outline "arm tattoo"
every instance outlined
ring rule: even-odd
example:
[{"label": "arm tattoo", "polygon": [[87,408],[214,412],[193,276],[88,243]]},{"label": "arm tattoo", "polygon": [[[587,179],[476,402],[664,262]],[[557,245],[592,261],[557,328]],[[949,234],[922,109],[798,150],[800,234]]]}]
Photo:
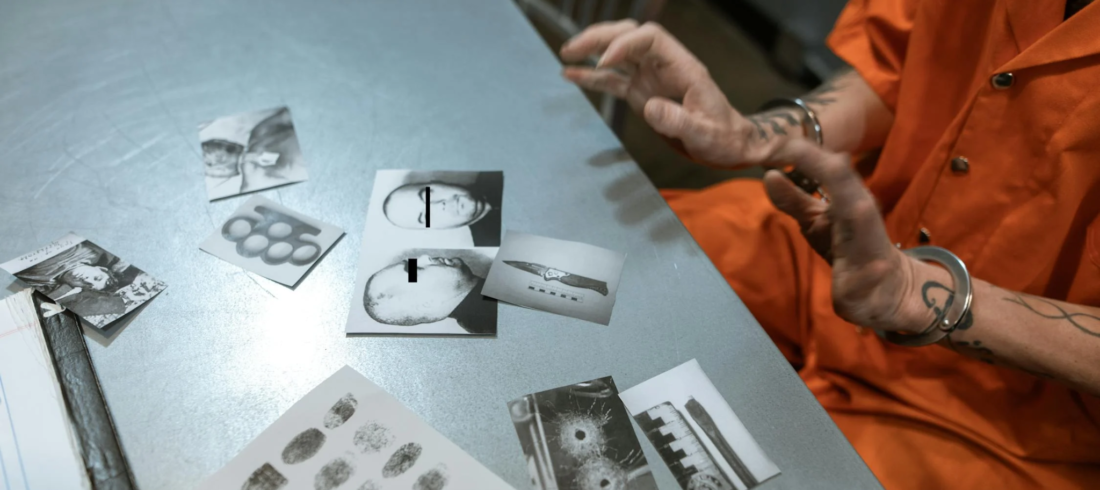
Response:
[{"label": "arm tattoo", "polygon": [[[921,289],[922,299],[927,307],[933,310],[936,316],[937,322],[942,321],[946,311],[952,304],[954,299],[954,291],[942,284],[936,281],[926,281]],[[969,309],[965,315],[959,322],[956,328],[958,330],[968,330],[973,324],[973,315]],[[936,299],[929,294],[936,290],[944,290],[948,295],[944,302],[943,307],[940,308]]]},{"label": "arm tattoo", "polygon": [[[749,116],[748,120],[754,125],[756,138],[768,142],[773,135],[784,136],[788,135],[788,130],[801,127],[801,121],[794,116],[795,112],[790,109],[778,109]],[[853,71],[850,69],[846,69],[839,72],[816,88],[801,97],[805,103],[824,107],[837,101],[833,94],[845,86],[843,78]]]},{"label": "arm tattoo", "polygon": [[[1023,295],[1015,294],[1011,297],[1002,298],[1003,300],[1020,305],[1035,314],[1045,319],[1058,320],[1064,320],[1085,334],[1096,337],[1100,337],[1100,330],[1090,329],[1083,324],[1100,321],[1100,317],[1085,313],[1072,313],[1068,312],[1057,304],[1038,297],[1033,297],[1025,298]],[[1038,311],[1032,303],[1033,302],[1046,304],[1059,312],[1055,314],[1049,314]]]}]

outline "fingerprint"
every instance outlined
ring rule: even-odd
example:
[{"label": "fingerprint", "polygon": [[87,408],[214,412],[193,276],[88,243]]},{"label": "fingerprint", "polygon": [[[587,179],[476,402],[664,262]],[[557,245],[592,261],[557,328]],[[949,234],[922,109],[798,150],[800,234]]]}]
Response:
[{"label": "fingerprint", "polygon": [[242,490],[277,490],[285,486],[289,481],[269,464],[265,463],[250,476],[242,486]]},{"label": "fingerprint", "polygon": [[567,453],[578,459],[587,459],[597,456],[602,453],[607,441],[602,428],[610,419],[609,414],[601,414],[571,412],[558,415],[558,429],[557,438],[562,449]]},{"label": "fingerprint", "polygon": [[355,446],[359,448],[362,453],[376,453],[393,443],[394,437],[386,426],[371,421],[360,427],[353,436],[353,442]]},{"label": "fingerprint", "polygon": [[345,483],[352,476],[355,467],[348,461],[342,458],[337,458],[322,467],[314,479],[314,486],[315,490],[331,490]]},{"label": "fingerprint", "polygon": [[382,474],[384,478],[392,478],[402,474],[414,465],[422,450],[421,446],[416,443],[408,443],[397,449],[384,466],[382,470]]},{"label": "fingerprint", "polygon": [[597,457],[588,460],[578,469],[575,479],[575,487],[579,490],[626,490],[627,474],[619,464],[605,457]]},{"label": "fingerprint", "polygon": [[381,490],[381,487],[377,483],[372,480],[366,480],[362,485],[357,488],[357,490]]},{"label": "fingerprint", "polygon": [[445,466],[441,464],[434,468],[419,476],[413,487],[413,490],[441,490],[446,486],[448,479]]},{"label": "fingerprint", "polygon": [[287,464],[296,464],[307,460],[316,454],[325,442],[326,436],[319,430],[315,428],[310,428],[297,435],[287,444],[282,453],[282,460]]},{"label": "fingerprint", "polygon": [[329,429],[333,429],[345,423],[355,412],[357,405],[357,401],[352,394],[349,393],[336,402],[324,417],[324,426]]}]

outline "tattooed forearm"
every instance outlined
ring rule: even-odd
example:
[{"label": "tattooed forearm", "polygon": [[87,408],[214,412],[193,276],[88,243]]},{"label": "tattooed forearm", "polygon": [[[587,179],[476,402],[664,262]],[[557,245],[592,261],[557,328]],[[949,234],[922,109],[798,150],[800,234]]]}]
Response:
[{"label": "tattooed forearm", "polygon": [[[749,116],[748,120],[753,124],[755,130],[754,137],[760,140],[768,141],[774,136],[787,136],[792,129],[795,134],[802,134],[801,114],[797,109],[789,108],[780,108]],[[816,88],[800,98],[809,105],[816,106],[816,110],[837,101],[835,94],[846,86],[846,76],[854,72],[850,69],[839,72]]]},{"label": "tattooed forearm", "polygon": [[851,69],[847,68],[839,71],[819,86],[801,98],[808,104],[822,106],[828,105],[836,102],[835,93],[847,85],[845,82],[848,76],[855,72]]},{"label": "tattooed forearm", "polygon": [[[922,299],[927,307],[933,310],[936,316],[937,322],[942,321],[945,313],[953,303],[955,291],[936,281],[928,281],[923,284],[921,291]],[[968,310],[956,327],[957,330],[965,330],[970,328],[973,324],[973,314]],[[941,309],[937,298],[946,295]]]},{"label": "tattooed forearm", "polygon": [[[1100,337],[1100,317],[1085,313],[1070,313],[1056,303],[1037,297],[1015,294],[1001,299],[1022,306],[1031,312],[1043,318],[1053,320],[1064,320],[1085,334],[1096,337]],[[1055,312],[1046,313],[1042,312],[1037,308],[1045,308],[1041,305],[1045,305]]]},{"label": "tattooed forearm", "polygon": [[781,108],[749,116],[748,119],[754,126],[756,131],[754,136],[767,142],[772,135],[787,135],[787,128],[800,128],[800,121],[795,117],[794,112],[790,109]]}]

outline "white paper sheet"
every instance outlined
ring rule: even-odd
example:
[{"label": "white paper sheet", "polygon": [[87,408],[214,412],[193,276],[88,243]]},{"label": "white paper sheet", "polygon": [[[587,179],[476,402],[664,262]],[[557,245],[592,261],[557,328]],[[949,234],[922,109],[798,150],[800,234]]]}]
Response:
[{"label": "white paper sheet", "polygon": [[512,489],[506,483],[428,425],[394,398],[350,367],[345,366],[301,399],[223,468],[202,484],[200,489],[267,490],[310,488],[317,490],[346,489],[353,490],[406,489],[423,490]]},{"label": "white paper sheet", "polygon": [[200,245],[201,249],[226,261],[267,278],[288,286],[294,286],[327,252],[345,232],[340,228],[296,212],[259,195],[252,197],[239,207],[230,218]]},{"label": "white paper sheet", "polygon": [[29,288],[6,298],[0,305],[0,484],[0,488],[26,490],[89,489],[90,485],[52,362],[35,312]]},{"label": "white paper sheet", "polygon": [[[659,449],[683,488],[730,488],[730,484],[739,489],[751,488],[781,472],[765,454],[705,374],[696,360],[692,360],[620,393],[625,406],[651,442]],[[669,444],[673,446],[671,451],[660,446]]]},{"label": "white paper sheet", "polygon": [[308,176],[289,110],[285,107],[226,116],[199,125],[199,136],[203,152],[205,179],[209,201],[307,180]]}]

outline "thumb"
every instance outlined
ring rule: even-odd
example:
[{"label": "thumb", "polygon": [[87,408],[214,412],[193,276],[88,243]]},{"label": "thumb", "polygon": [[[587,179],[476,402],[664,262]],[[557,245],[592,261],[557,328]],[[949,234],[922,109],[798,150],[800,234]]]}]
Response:
[{"label": "thumb", "polygon": [[800,189],[780,171],[775,169],[770,169],[765,174],[763,179],[766,192],[769,198],[778,209],[794,218],[800,225],[804,229],[810,225],[814,218],[823,212],[825,204]]},{"label": "thumb", "polygon": [[693,117],[683,106],[663,97],[652,97],[643,106],[643,116],[647,123],[657,132],[667,137],[681,139],[686,135],[697,132],[697,123]]}]

